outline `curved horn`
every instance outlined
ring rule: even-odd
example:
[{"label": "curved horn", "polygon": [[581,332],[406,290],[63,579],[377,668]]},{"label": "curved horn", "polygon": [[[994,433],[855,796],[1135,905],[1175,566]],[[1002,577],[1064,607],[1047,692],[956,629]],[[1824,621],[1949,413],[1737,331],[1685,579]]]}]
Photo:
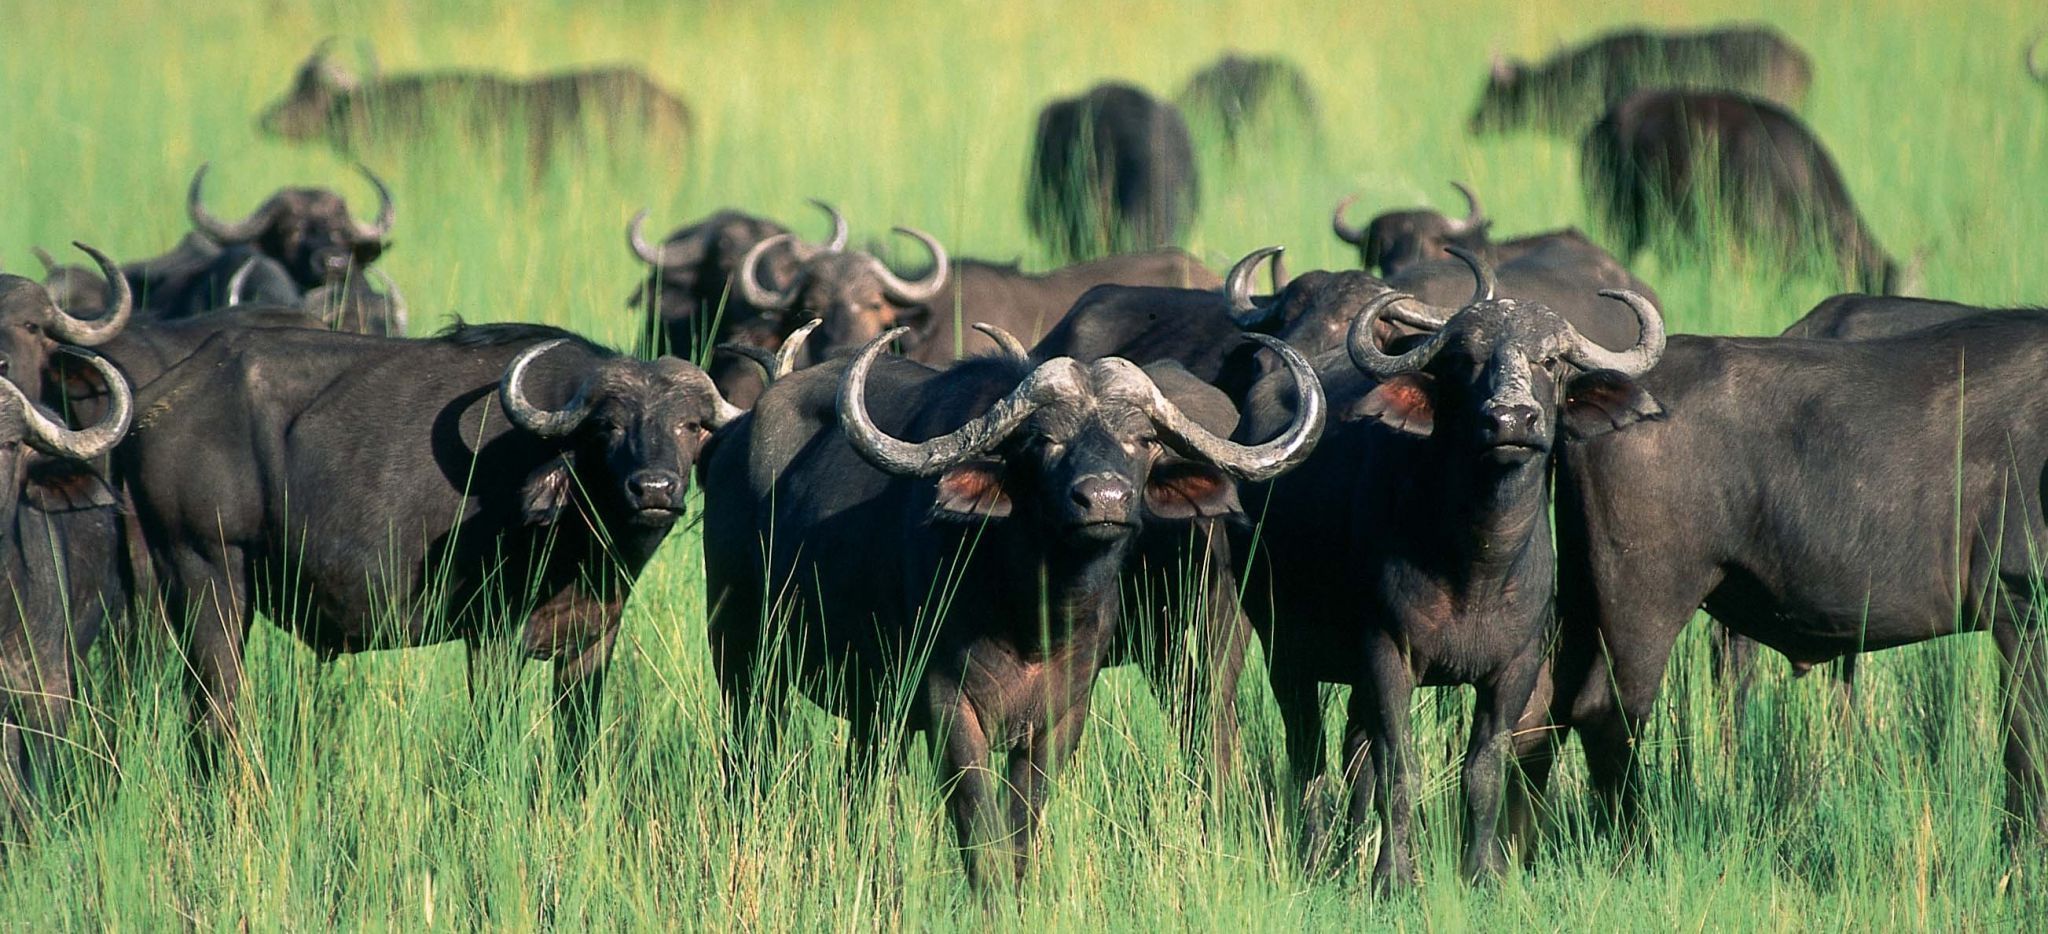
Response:
[{"label": "curved horn", "polygon": [[1655,365],[1664,350],[1666,339],[1665,326],[1660,312],[1653,303],[1639,293],[1627,290],[1602,290],[1597,294],[1625,303],[1635,312],[1640,330],[1640,336],[1635,346],[1628,351],[1616,352],[1599,346],[1572,329],[1570,345],[1566,353],[1566,359],[1585,370],[1612,370],[1631,377],[1639,376]]},{"label": "curved horn", "polygon": [[735,343],[720,344],[717,349],[745,358],[756,364],[763,371],[764,385],[771,385],[777,380],[794,371],[796,359],[809,335],[823,323],[823,319],[814,319],[793,331],[784,340],[781,347],[773,352],[754,345]]},{"label": "curved horn", "polygon": [[1481,201],[1471,188],[1458,180],[1449,183],[1460,192],[1466,202],[1468,210],[1467,215],[1464,219],[1452,222],[1452,234],[1457,235],[1465,235],[1482,229],[1488,222]]},{"label": "curved horn", "polygon": [[59,267],[53,256],[46,250],[39,246],[34,246],[31,251],[34,256],[43,267],[46,277],[57,273]]},{"label": "curved horn", "polygon": [[1472,272],[1475,278],[1475,290],[1468,304],[1494,300],[1497,292],[1497,278],[1491,267],[1477,255],[1461,247],[1452,245],[1445,247],[1446,251],[1464,262]]},{"label": "curved horn", "polygon": [[1253,275],[1261,262],[1270,258],[1274,262],[1276,286],[1279,275],[1277,271],[1284,248],[1278,245],[1258,248],[1241,259],[1230,269],[1225,279],[1225,292],[1233,319],[1243,329],[1264,323],[1274,310],[1269,307],[1261,307],[1252,300],[1251,292]]},{"label": "curved horn", "polygon": [[227,285],[226,303],[227,307],[234,307],[240,305],[243,299],[243,291],[251,274],[258,263],[260,256],[250,256],[235,272],[231,277]]},{"label": "curved horn", "polygon": [[684,265],[694,259],[694,255],[672,256],[667,244],[657,247],[645,239],[643,227],[650,211],[643,207],[631,219],[627,228],[627,240],[629,247],[642,262],[650,266],[664,270]]},{"label": "curved horn", "polygon": [[395,281],[378,269],[372,268],[366,272],[375,279],[383,289],[389,302],[389,309],[386,336],[404,336],[408,333],[409,307]]},{"label": "curved horn", "polygon": [[187,208],[189,218],[195,230],[220,243],[231,244],[247,242],[260,234],[270,218],[271,205],[268,201],[244,219],[232,224],[221,220],[206,210],[203,204],[203,181],[211,167],[209,162],[201,165],[195,173],[188,189]]},{"label": "curved horn", "polygon": [[842,426],[853,449],[877,468],[891,474],[929,477],[959,464],[996,446],[1042,404],[1079,392],[1080,368],[1071,358],[1058,358],[1039,365],[1010,393],[978,417],[955,431],[916,444],[889,436],[873,423],[864,400],[868,373],[884,347],[912,330],[900,327],[891,330],[865,345],[844,374],[836,403]]},{"label": "curved horn", "polygon": [[356,167],[375,189],[379,198],[379,211],[375,221],[368,225],[352,221],[352,232],[359,241],[380,241],[389,235],[395,221],[395,203],[391,192],[386,184],[365,165],[358,163]]},{"label": "curved horn", "polygon": [[708,374],[696,366],[685,361],[676,361],[686,368],[684,379],[689,382],[695,383],[710,396],[713,402],[713,412],[703,423],[705,427],[714,430],[722,428],[746,414],[747,410],[732,404],[725,397]]},{"label": "curved horn", "polygon": [[1029,349],[1015,336],[995,325],[984,322],[977,322],[971,327],[987,336],[996,343],[1006,357],[1019,362],[1029,362],[1031,355]]},{"label": "curved horn", "polygon": [[1213,434],[1183,413],[1136,365],[1122,360],[1131,378],[1143,379],[1150,395],[1148,410],[1155,423],[1187,449],[1235,476],[1248,481],[1268,480],[1294,467],[1310,454],[1324,427],[1327,413],[1325,395],[1312,365],[1299,352],[1280,339],[1264,334],[1248,335],[1280,356],[1295,384],[1299,404],[1290,427],[1279,436],[1259,445],[1242,445]]},{"label": "curved horn", "polygon": [[537,344],[521,352],[509,365],[501,381],[500,396],[508,418],[516,425],[544,438],[558,437],[574,430],[587,417],[593,406],[589,396],[589,380],[582,381],[564,408],[557,410],[546,410],[531,402],[524,392],[523,381],[527,366],[535,359],[558,346],[570,343],[567,339],[558,338]]},{"label": "curved horn", "polygon": [[99,250],[80,242],[72,244],[92,258],[99,267],[109,289],[107,308],[99,317],[89,320],[76,317],[56,305],[53,298],[43,324],[52,336],[63,342],[84,347],[98,346],[118,335],[128,322],[133,306],[131,288],[119,266]]},{"label": "curved horn", "polygon": [[1360,197],[1356,193],[1346,196],[1337,203],[1332,215],[1332,228],[1337,237],[1346,242],[1358,246],[1363,246],[1365,242],[1365,230],[1349,225],[1345,220],[1345,212]]},{"label": "curved horn", "polygon": [[814,198],[808,202],[823,211],[829,216],[832,226],[832,230],[829,240],[820,248],[825,252],[840,252],[845,250],[849,239],[849,227],[847,222],[833,204]]},{"label": "curved horn", "polygon": [[66,351],[85,358],[107,383],[112,398],[110,411],[100,424],[80,430],[72,430],[44,414],[9,380],[0,380],[0,407],[12,403],[21,411],[25,440],[36,449],[50,455],[83,461],[94,459],[106,453],[125,436],[131,422],[133,397],[125,378],[109,361],[99,355],[68,347]]},{"label": "curved horn", "polygon": [[759,261],[766,252],[780,244],[796,242],[793,235],[785,233],[765,238],[754,245],[744,256],[738,270],[737,282],[742,296],[748,304],[762,310],[781,310],[790,307],[798,296],[796,283],[792,282],[789,288],[782,292],[775,292],[762,285],[757,277]]},{"label": "curved horn", "polygon": [[1388,356],[1377,346],[1376,325],[1383,312],[1395,302],[1413,299],[1409,294],[1398,292],[1387,292],[1375,297],[1352,323],[1347,339],[1347,350],[1354,366],[1382,381],[1401,375],[1420,371],[1440,351],[1448,339],[1449,331],[1440,328],[1423,343],[1398,356]]},{"label": "curved horn", "polygon": [[887,296],[900,304],[911,305],[927,303],[940,294],[949,280],[950,260],[943,246],[931,235],[915,228],[899,227],[892,228],[894,232],[917,239],[923,243],[931,254],[933,262],[932,270],[925,280],[915,283],[905,283],[877,259],[869,258]]}]

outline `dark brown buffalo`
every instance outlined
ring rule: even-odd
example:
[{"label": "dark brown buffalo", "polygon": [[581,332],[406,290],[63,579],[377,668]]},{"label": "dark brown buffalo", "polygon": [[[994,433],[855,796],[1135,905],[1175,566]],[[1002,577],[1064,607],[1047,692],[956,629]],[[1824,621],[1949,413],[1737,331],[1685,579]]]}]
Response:
[{"label": "dark brown buffalo", "polygon": [[1026,213],[1034,234],[1061,258],[1076,260],[1182,244],[1199,206],[1199,177],[1189,130],[1179,110],[1132,85],[1114,82],[1098,85],[1079,97],[1054,101],[1039,114],[1026,195]]},{"label": "dark brown buffalo", "polygon": [[[340,275],[359,274],[384,253],[395,219],[395,204],[388,186],[364,166],[357,167],[378,193],[379,209],[375,220],[366,224],[353,217],[343,196],[324,188],[291,187],[278,190],[246,217],[229,223],[215,216],[204,206],[203,185],[210,166],[203,164],[195,173],[188,191],[187,211],[194,230],[219,247],[245,247],[278,263],[302,291],[319,287]],[[170,288],[178,268],[196,264],[175,254],[129,268],[128,273],[146,308],[162,307],[167,303],[152,301],[152,293]],[[218,290],[207,296],[211,303],[197,311],[211,310],[225,305],[225,284],[244,260],[237,259],[221,275],[215,262],[205,264],[208,271],[222,276]]]},{"label": "dark brown buffalo", "polygon": [[908,282],[866,251],[821,249],[803,256],[789,283],[778,290],[760,279],[759,270],[765,257],[791,240],[787,233],[759,242],[742,261],[737,287],[750,306],[777,313],[782,333],[815,319],[823,322],[821,330],[805,347],[806,359],[818,360],[859,347],[879,334],[899,326],[909,329],[902,343],[905,354],[921,362],[943,364],[961,355],[970,326],[987,323],[1032,340],[1054,325],[1091,286],[1107,283],[1208,287],[1220,282],[1192,256],[1177,250],[1118,256],[1036,274],[1025,274],[1010,266],[972,260],[952,261],[935,237],[914,229],[897,227],[897,232],[923,242],[934,262],[923,278]]},{"label": "dark brown buffalo", "polygon": [[1862,218],[1828,152],[1799,119],[1773,103],[1736,94],[1651,90],[1625,97],[1585,134],[1582,146],[1582,173],[1592,209],[1621,242],[1625,261],[1652,244],[1674,255],[1725,250],[1731,236],[1762,251],[1788,270],[1841,273],[1860,291],[1895,293],[1904,285],[1899,269]]},{"label": "dark brown buffalo", "polygon": [[[798,371],[763,395],[754,413],[718,440],[705,459],[705,556],[714,665],[741,750],[777,728],[785,670],[818,705],[850,721],[852,760],[868,763],[885,737],[927,731],[940,763],[939,779],[971,879],[981,885],[1015,880],[1025,868],[1052,778],[1080,741],[1094,684],[1120,626],[1119,586],[1133,544],[1144,528],[1239,516],[1235,479],[1268,479],[1299,463],[1322,428],[1321,396],[1306,360],[1274,340],[1305,401],[1300,414],[1271,441],[1241,446],[1216,435],[1215,422],[1235,420],[1230,403],[1174,365],[1143,368],[1124,360],[1029,359],[1017,339],[983,326],[1005,349],[1003,356],[971,358],[942,372],[879,352],[901,332],[879,334],[856,357]],[[997,752],[1009,758],[1001,779],[987,765]],[[767,766],[742,753],[736,767]]]},{"label": "dark brown buffalo", "polygon": [[1265,133],[1282,133],[1312,142],[1320,135],[1317,99],[1300,67],[1280,56],[1250,56],[1228,53],[1192,75],[1175,102],[1184,115],[1198,126],[1214,127],[1233,151],[1248,137]]},{"label": "dark brown buffalo", "polygon": [[1579,133],[1613,103],[1641,88],[1674,88],[1733,91],[1771,100],[1796,110],[1802,104],[1811,81],[1812,67],[1808,57],[1779,32],[1765,25],[1723,27],[1695,32],[1653,32],[1635,29],[1607,34],[1536,65],[1495,58],[1486,88],[1468,126],[1473,134],[1532,127],[1555,133]]},{"label": "dark brown buffalo", "polygon": [[291,90],[259,119],[262,131],[295,142],[321,141],[346,154],[411,140],[438,140],[448,136],[487,141],[507,138],[515,127],[523,130],[531,168],[536,175],[552,160],[559,140],[572,140],[578,148],[593,143],[612,143],[622,136],[643,140],[651,150],[673,159],[682,153],[690,140],[692,117],[685,103],[634,67],[614,66],[522,79],[472,72],[435,72],[360,79],[332,60],[329,41],[321,43],[301,66]]},{"label": "dark brown buffalo", "polygon": [[14,371],[0,381],[0,474],[9,484],[0,495],[0,844],[26,837],[37,821],[57,750],[64,742],[75,703],[79,665],[108,618],[124,611],[128,601],[121,565],[120,521],[113,492],[89,464],[109,451],[126,433],[133,410],[131,394],[118,372],[103,359],[87,355],[87,363],[110,388],[110,405],[106,419],[76,431],[35,405],[13,380],[26,378],[33,392],[40,389],[41,373]]},{"label": "dark brown buffalo", "polygon": [[733,357],[713,357],[711,349],[725,342],[772,350],[778,347],[782,337],[779,314],[753,306],[736,283],[741,263],[755,245],[778,236],[791,235],[764,253],[757,263],[756,275],[769,290],[780,291],[791,283],[805,260],[818,253],[845,250],[849,238],[846,221],[832,205],[814,199],[812,203],[830,216],[831,233],[822,246],[799,242],[781,223],[727,209],[673,231],[659,246],[648,242],[642,230],[648,212],[638,212],[627,226],[627,246],[648,267],[645,280],[628,302],[646,313],[639,346],[641,355],[672,354],[705,367],[728,399],[743,407],[750,405],[763,386],[756,371]]},{"label": "dark brown buffalo", "polygon": [[[325,329],[380,336],[406,337],[409,320],[409,309],[396,283],[380,270],[371,269],[359,276],[336,279],[283,302],[265,301],[260,297],[245,301],[248,281],[273,264],[263,257],[252,257],[230,280],[227,308],[249,306],[293,307],[314,319]],[[371,280],[375,281],[381,291],[371,288]]]},{"label": "dark brown buffalo", "polygon": [[484,649],[509,635],[517,658],[552,659],[561,708],[556,720],[564,761],[575,762],[587,742],[623,607],[641,570],[685,509],[687,477],[708,436],[739,416],[698,368],[669,356],[646,362],[619,356],[557,329],[528,325],[458,326],[437,339],[395,340],[295,328],[226,329],[139,392],[137,429],[115,458],[165,585],[166,609],[185,637],[194,719],[207,739],[231,734],[249,624],[258,611],[324,655],[464,639],[478,664],[499,656]]},{"label": "dark brown buffalo", "polygon": [[[73,244],[90,256],[102,271],[101,290],[110,308],[94,309],[96,316],[84,317],[67,310],[43,284],[20,276],[0,274],[0,374],[20,385],[33,401],[43,401],[41,375],[52,367],[53,357],[61,345],[94,347],[113,339],[128,323],[134,305],[125,279],[119,275],[119,267],[97,250],[82,243]],[[115,283],[111,289],[104,288],[107,282]]]}]

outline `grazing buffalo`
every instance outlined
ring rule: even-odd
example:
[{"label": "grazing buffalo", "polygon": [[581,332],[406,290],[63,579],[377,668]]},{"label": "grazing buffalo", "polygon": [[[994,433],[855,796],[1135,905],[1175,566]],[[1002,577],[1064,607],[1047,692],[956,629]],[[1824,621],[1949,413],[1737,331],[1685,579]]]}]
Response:
[{"label": "grazing buffalo", "polygon": [[1802,104],[1811,82],[1812,66],[1807,56],[1780,33],[1766,26],[1737,26],[1697,32],[1650,33],[1639,29],[1613,33],[1560,53],[1538,66],[1495,58],[1489,80],[1468,128],[1476,134],[1533,127],[1549,133],[1579,133],[1613,103],[1643,88],[1675,88],[1740,92],[1796,109]]},{"label": "grazing buffalo", "polygon": [[[642,229],[647,215],[644,210],[636,214],[627,227],[628,246],[648,268],[645,280],[628,303],[645,312],[640,349],[642,357],[669,353],[705,367],[728,400],[745,408],[763,387],[757,371],[736,358],[710,356],[711,347],[728,342],[774,350],[783,339],[776,310],[754,307],[735,281],[744,258],[758,243],[792,232],[776,222],[731,210],[721,211],[674,231],[658,246],[647,241]],[[822,246],[799,242],[792,235],[764,253],[756,265],[756,275],[766,289],[779,293],[791,283],[804,262],[816,254],[843,251],[849,242],[846,220],[830,203],[811,201],[830,216],[832,231]]]},{"label": "grazing buffalo", "polygon": [[[1531,699],[1551,640],[1553,559],[1549,521],[1552,451],[1560,436],[1587,439],[1661,416],[1632,382],[1656,362],[1663,343],[1662,318],[1649,300],[1629,292],[1607,291],[1639,319],[1642,340],[1627,351],[1604,350],[1543,305],[1496,297],[1492,275],[1474,255],[1458,249],[1481,283],[1469,302],[1426,334],[1406,338],[1392,354],[1380,348],[1378,320],[1403,295],[1382,293],[1355,319],[1347,340],[1348,358],[1323,356],[1319,374],[1340,421],[1302,467],[1283,479],[1246,488],[1245,506],[1263,525],[1234,543],[1247,584],[1245,606],[1266,647],[1294,779],[1306,785],[1325,769],[1320,683],[1353,684],[1344,737],[1343,775],[1353,783],[1349,815],[1356,822],[1376,800],[1383,831],[1373,879],[1383,888],[1414,883],[1409,831],[1415,795],[1408,722],[1415,687],[1472,684],[1479,692],[1461,777],[1467,806],[1463,869],[1469,878],[1498,871],[1502,859],[1495,833],[1514,725]],[[1254,437],[1296,416],[1292,390],[1269,377],[1247,400],[1245,430]]]},{"label": "grazing buffalo", "polygon": [[1132,85],[1106,82],[1078,97],[1054,101],[1039,113],[1025,211],[1034,234],[1059,256],[1073,260],[1182,244],[1199,206],[1199,181],[1190,134],[1180,111]]},{"label": "grazing buffalo", "polygon": [[227,329],[140,391],[136,407],[146,413],[116,458],[165,587],[169,618],[183,626],[196,722],[207,739],[231,735],[248,625],[258,611],[324,655],[463,639],[471,646],[473,679],[487,644],[511,629],[517,657],[551,659],[563,707],[556,720],[564,762],[574,762],[586,745],[624,603],[637,576],[684,509],[688,472],[709,435],[738,416],[700,369],[674,358],[641,361],[622,357],[557,329],[527,325],[458,326],[434,339],[401,341],[293,328]]},{"label": "grazing buffalo", "polygon": [[[1227,442],[1212,426],[1235,421],[1230,402],[1174,365],[1141,368],[1125,360],[1029,359],[1016,339],[984,325],[1006,354],[963,361],[942,372],[879,352],[903,331],[878,335],[856,356],[797,372],[764,394],[750,419],[719,439],[705,462],[705,551],[713,661],[738,738],[772,731],[778,685],[761,678],[790,670],[813,701],[851,722],[853,758],[866,762],[884,736],[905,729],[929,732],[941,763],[940,779],[971,878],[982,885],[1021,874],[1053,772],[1077,747],[1093,684],[1119,629],[1118,580],[1142,528],[1241,515],[1232,478],[1268,480],[1306,457],[1322,427],[1321,396],[1306,360],[1272,339],[1307,402],[1274,440],[1246,446]],[[1008,752],[1002,778],[988,768],[990,753]]]},{"label": "grazing buffalo", "polygon": [[13,485],[0,500],[0,572],[4,572],[5,593],[0,593],[0,808],[0,840],[22,835],[35,823],[44,782],[65,736],[76,695],[78,666],[107,618],[126,609],[127,595],[121,570],[120,521],[111,489],[89,463],[107,453],[126,433],[133,409],[130,391],[118,372],[102,358],[85,357],[111,390],[111,404],[104,421],[76,431],[41,410],[11,381],[28,374],[37,390],[40,376],[12,370],[0,383],[0,473]]},{"label": "grazing buffalo", "polygon": [[1903,285],[1897,264],[1887,255],[1857,210],[1833,162],[1822,145],[1795,116],[1768,102],[1732,94],[1651,90],[1622,99],[1586,134],[1582,147],[1582,173],[1592,208],[1623,243],[1627,260],[1654,240],[1661,246],[1711,251],[1731,234],[1781,257],[1787,269],[1842,271],[1859,290],[1895,293]]},{"label": "grazing buffalo", "polygon": [[[404,337],[408,331],[409,309],[396,283],[380,270],[370,268],[360,276],[336,279],[285,302],[265,301],[260,292],[254,300],[244,300],[248,282],[274,263],[262,257],[252,257],[230,280],[226,307],[232,308],[244,305],[263,305],[293,307],[318,320],[319,326],[327,329],[379,336]],[[371,289],[369,280],[375,280],[382,292]]]},{"label": "grazing buffalo", "polygon": [[804,250],[787,284],[778,290],[763,280],[760,271],[766,257],[792,240],[787,233],[757,243],[742,260],[736,289],[751,307],[775,313],[781,333],[812,320],[823,320],[820,337],[804,348],[812,361],[855,349],[892,327],[906,327],[905,353],[924,363],[946,363],[960,355],[969,325],[981,323],[1035,336],[1055,324],[1087,289],[1102,283],[1213,286],[1219,281],[1191,255],[1175,250],[1117,256],[1029,276],[1010,266],[971,260],[953,261],[933,236],[911,228],[896,228],[897,232],[921,241],[934,258],[924,278],[907,282],[869,252],[831,249]]},{"label": "grazing buffalo", "polygon": [[259,118],[261,131],[294,142],[320,141],[345,154],[412,140],[436,140],[445,135],[484,141],[507,138],[514,127],[522,129],[531,168],[536,176],[552,161],[558,139],[573,139],[578,146],[628,137],[644,140],[651,149],[673,158],[690,140],[692,117],[684,102],[633,67],[613,66],[522,80],[472,72],[438,72],[360,79],[332,60],[330,40],[321,43],[301,66],[291,90]]},{"label": "grazing buffalo", "polygon": [[[2048,311],[2018,310],[1963,318],[1885,338],[1852,341],[1674,336],[1659,366],[1638,382],[1668,413],[1655,425],[1566,445],[1558,481],[1560,639],[1555,670],[1555,718],[1580,732],[1595,790],[1626,820],[1640,813],[1638,737],[1654,705],[1674,642],[1696,610],[1802,664],[1964,632],[1990,631],[2007,664],[2004,703],[2007,829],[2016,837],[2048,833],[2042,766],[2048,755],[2048,651],[2040,620],[2038,543],[2045,540],[2040,479],[2048,468],[2048,403],[2039,391],[2039,375],[2048,364]],[[1540,729],[1525,768],[1539,790],[1562,732]]]},{"label": "grazing buffalo", "polygon": [[41,401],[41,375],[52,366],[53,356],[61,345],[95,347],[115,338],[127,324],[133,309],[130,290],[112,260],[91,246],[74,243],[100,266],[106,305],[91,317],[80,316],[59,302],[48,287],[23,277],[0,273],[0,375],[12,379],[30,393],[33,401]]},{"label": "grazing buffalo", "polygon": [[1232,53],[1218,59],[1192,75],[1177,99],[1178,108],[1198,126],[1214,126],[1234,151],[1243,138],[1265,130],[1315,138],[1319,124],[1317,99],[1300,67],[1279,56],[1250,57]]}]

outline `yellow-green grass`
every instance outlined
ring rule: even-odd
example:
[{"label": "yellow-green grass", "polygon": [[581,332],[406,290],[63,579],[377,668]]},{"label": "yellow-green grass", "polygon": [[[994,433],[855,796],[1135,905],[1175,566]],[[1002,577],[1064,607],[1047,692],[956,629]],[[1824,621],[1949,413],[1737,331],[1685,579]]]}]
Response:
[{"label": "yellow-green grass", "polygon": [[[1591,834],[1576,745],[1559,784],[1565,826],[1534,868],[1478,890],[1455,881],[1456,750],[1462,746],[1463,698],[1418,697],[1425,885],[1417,895],[1381,902],[1360,879],[1368,860],[1311,879],[1295,861],[1296,818],[1275,804],[1279,730],[1256,661],[1241,688],[1248,744],[1237,774],[1212,794],[1189,770],[1144,683],[1127,670],[1106,676],[1080,756],[1057,784],[1037,872],[1014,898],[970,894],[919,755],[869,795],[846,796],[839,725],[795,699],[777,778],[758,797],[726,790],[717,765],[722,717],[704,646],[701,563],[695,531],[676,534],[633,598],[608,695],[601,762],[582,797],[559,793],[539,665],[531,668],[510,716],[476,729],[457,646],[322,662],[263,622],[257,626],[244,710],[251,762],[204,786],[186,770],[180,672],[160,651],[123,683],[102,659],[54,803],[35,843],[0,854],[0,915],[38,927],[694,927],[1429,928],[1900,928],[2030,926],[2046,913],[2040,856],[2014,863],[1998,842],[2000,702],[1989,640],[1974,636],[1873,656],[1847,714],[1818,680],[1791,682],[1775,659],[1740,732],[1710,684],[1698,633],[1683,642],[1650,734],[1651,847],[1627,855]],[[425,332],[446,317],[554,322],[626,346],[638,327],[622,304],[639,270],[620,240],[625,218],[645,204],[663,226],[735,205],[813,228],[805,197],[837,201],[864,239],[902,222],[934,231],[958,254],[1045,264],[1021,215],[1029,136],[1042,101],[1117,76],[1167,94],[1224,48],[1282,52],[1303,66],[1322,97],[1325,142],[1254,140],[1233,165],[1203,141],[1204,208],[1189,246],[1215,267],[1268,242],[1286,244],[1292,269],[1348,268],[1357,254],[1327,233],[1330,204],[1356,190],[1365,209],[1456,202],[1447,180],[1474,184],[1504,234],[1586,223],[1575,140],[1523,135],[1473,140],[1463,128],[1493,50],[1534,58],[1616,23],[1773,22],[1813,54],[1817,79],[1805,112],[1882,241],[1901,259],[1925,249],[1930,294],[1991,305],[2040,301],[2048,290],[2038,237],[2048,226],[2048,93],[2025,78],[2020,47],[2048,18],[2023,4],[1831,3],[1085,3],[120,3],[15,4],[0,14],[0,266],[33,268],[29,247],[82,239],[129,259],[164,250],[184,231],[183,189],[198,162],[214,160],[210,204],[225,216],[284,184],[333,184],[360,202],[370,194],[336,154],[261,138],[253,122],[321,36],[371,39],[384,69],[483,68],[526,74],[591,62],[632,61],[690,100],[700,135],[690,152],[617,152],[556,166],[536,184],[501,149],[446,140],[366,154],[400,197],[396,245],[385,260]],[[1645,255],[1638,262],[1678,331],[1774,334],[1839,284],[1770,276],[1748,263],[1672,266]]]}]

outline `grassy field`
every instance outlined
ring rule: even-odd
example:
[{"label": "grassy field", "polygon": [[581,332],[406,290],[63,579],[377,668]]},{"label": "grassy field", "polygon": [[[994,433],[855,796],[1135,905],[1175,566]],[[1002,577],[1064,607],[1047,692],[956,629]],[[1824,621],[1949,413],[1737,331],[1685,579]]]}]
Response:
[{"label": "grassy field", "polygon": [[[466,698],[459,647],[372,654],[320,665],[298,643],[259,623],[244,709],[248,759],[216,785],[196,785],[185,768],[179,669],[159,653],[119,687],[101,664],[57,806],[37,843],[0,854],[0,918],[39,928],[494,927],[939,928],[1876,929],[2036,927],[2048,920],[2048,867],[2037,857],[2014,868],[2000,844],[1996,655],[1986,637],[1966,637],[1874,656],[1848,710],[1819,678],[1794,683],[1775,659],[1739,731],[1710,685],[1699,631],[1682,644],[1652,736],[1650,848],[1629,855],[1585,832],[1586,795],[1575,747],[1559,786],[1565,826],[1534,869],[1478,890],[1455,881],[1456,768],[1465,698],[1420,696],[1424,888],[1389,902],[1370,896],[1364,860],[1311,879],[1295,861],[1295,820],[1267,792],[1280,765],[1277,719],[1256,672],[1240,687],[1249,747],[1235,776],[1211,789],[1190,772],[1143,681],[1127,670],[1106,677],[1080,756],[1056,788],[1037,874],[1015,898],[982,899],[966,889],[921,756],[863,795],[844,791],[838,724],[792,699],[784,770],[759,794],[727,793],[717,769],[721,715],[703,644],[701,558],[695,532],[675,535],[632,602],[609,693],[602,763],[581,797],[558,789],[538,665],[504,716],[479,725]],[[1930,294],[1991,305],[2043,301],[2048,285],[2037,236],[2048,227],[2048,93],[2025,78],[2020,48],[2048,19],[2026,3],[1838,2],[1254,2],[988,3],[367,2],[189,4],[82,1],[7,5],[0,34],[0,266],[33,268],[29,247],[85,239],[125,259],[158,253],[184,232],[183,189],[199,161],[214,160],[210,204],[224,216],[289,183],[332,184],[362,202],[370,192],[335,155],[261,139],[252,122],[318,38],[371,39],[386,71],[471,66],[526,74],[584,62],[633,61],[690,100],[701,134],[692,152],[622,153],[559,166],[533,186],[518,159],[452,141],[369,157],[400,197],[396,246],[382,263],[410,298],[416,331],[445,318],[555,322],[624,345],[638,326],[621,304],[638,272],[619,231],[642,204],[665,226],[732,204],[813,226],[806,196],[840,203],[863,239],[902,222],[932,230],[959,254],[1043,263],[1021,216],[1028,137],[1040,102],[1116,75],[1167,94],[1223,48],[1287,52],[1322,93],[1325,139],[1256,142],[1233,165],[1204,146],[1204,209],[1191,247],[1218,268],[1257,245],[1285,243],[1292,269],[1353,266],[1356,253],[1327,233],[1330,203],[1354,190],[1373,208],[1457,202],[1447,179],[1474,184],[1504,234],[1584,222],[1575,142],[1522,135],[1474,141],[1462,131],[1493,50],[1535,58],[1611,24],[1769,20],[1812,52],[1818,73],[1806,115],[1886,246],[1902,258],[1924,249]],[[1676,331],[1774,334],[1837,284],[1781,280],[1729,264],[1675,267],[1641,262]]]}]

